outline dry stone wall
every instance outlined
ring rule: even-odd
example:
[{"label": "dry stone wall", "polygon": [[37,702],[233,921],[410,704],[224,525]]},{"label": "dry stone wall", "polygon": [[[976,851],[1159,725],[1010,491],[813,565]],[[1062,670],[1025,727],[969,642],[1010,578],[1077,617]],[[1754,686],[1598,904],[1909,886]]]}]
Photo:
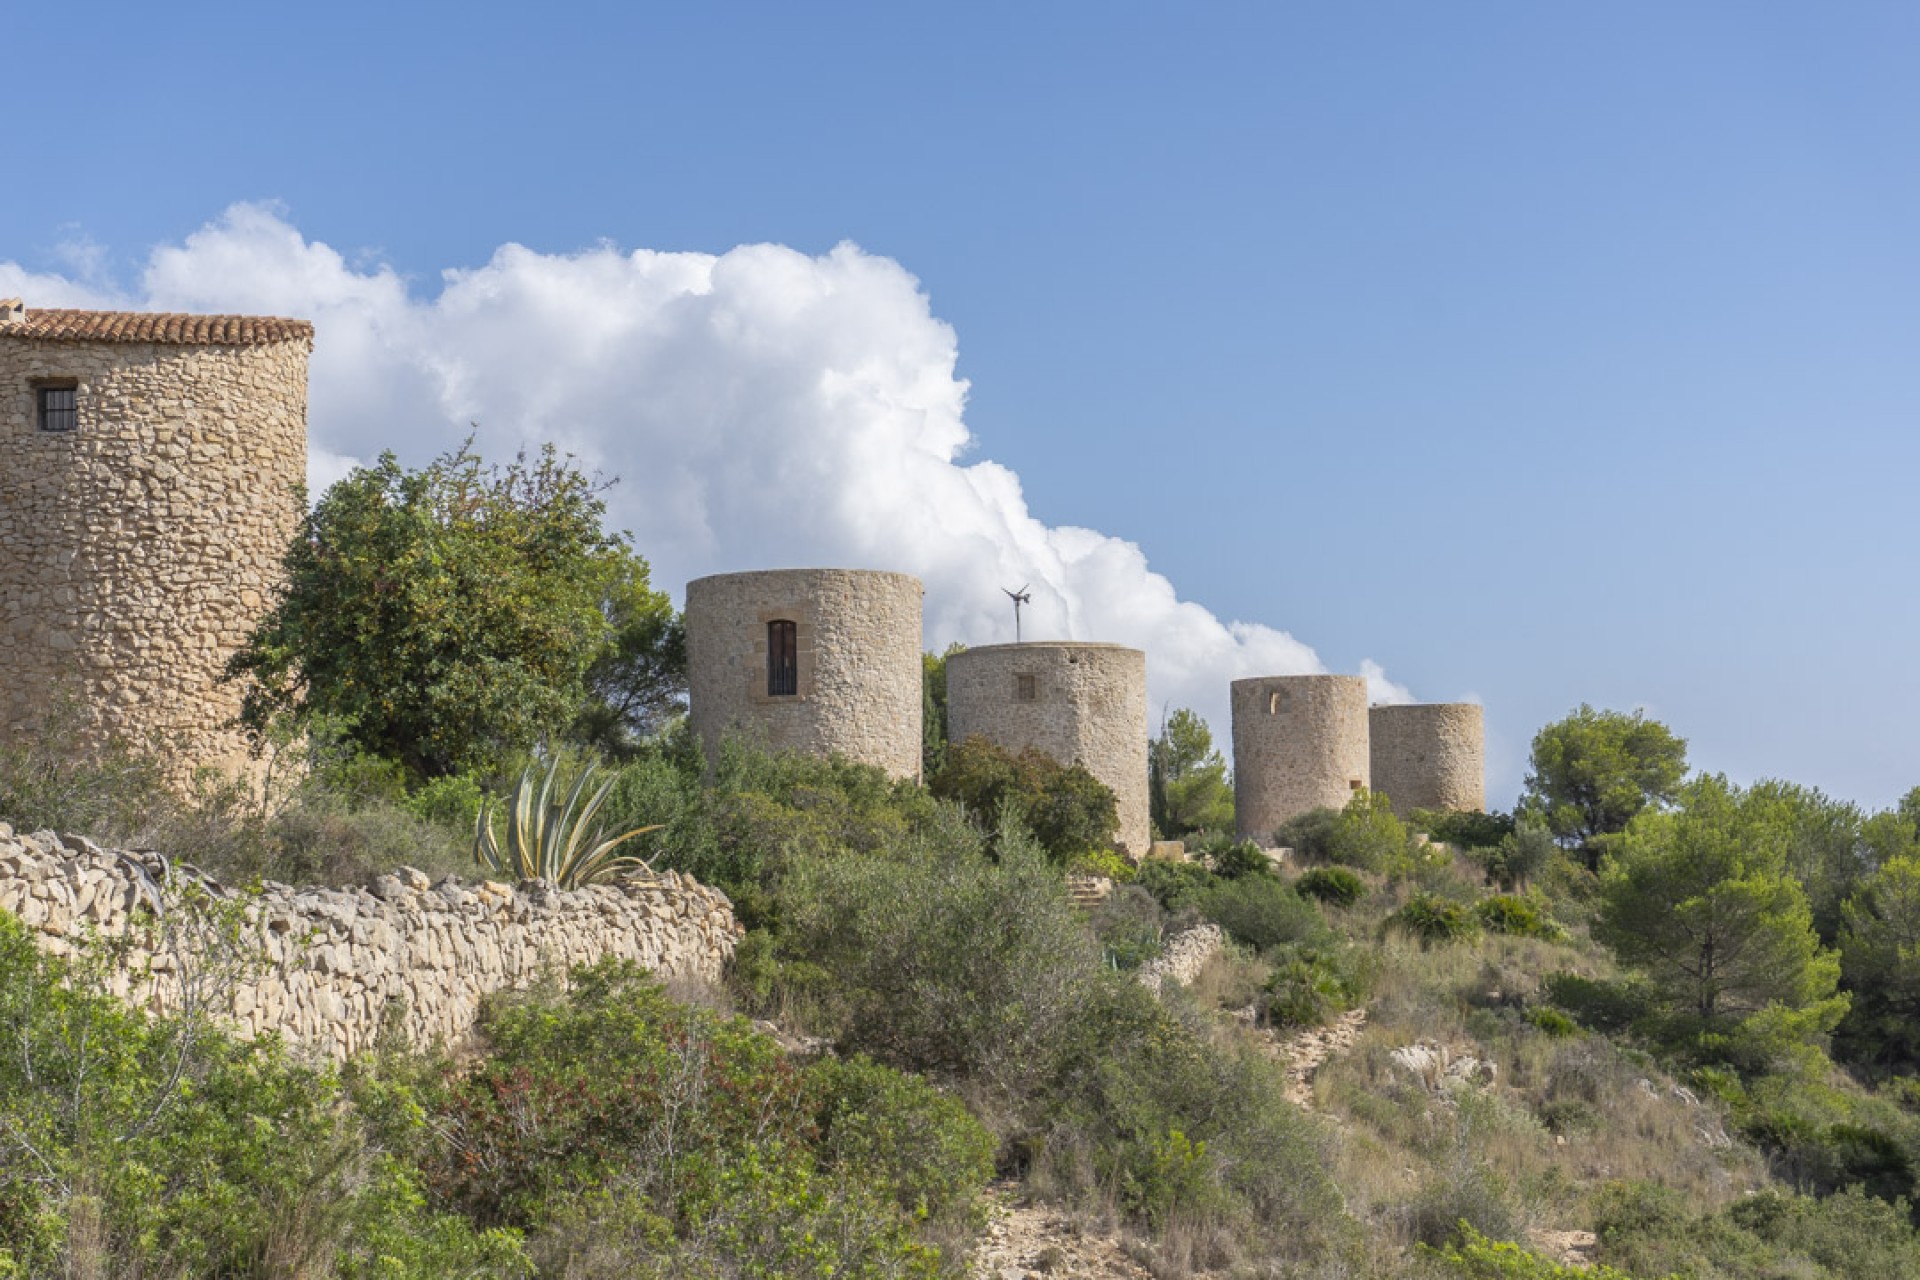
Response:
[{"label": "dry stone wall", "polygon": [[1248,678],[1231,683],[1231,702],[1237,826],[1239,837],[1268,843],[1275,829],[1290,818],[1318,807],[1344,808],[1355,790],[1371,786],[1367,685],[1362,677],[1330,675]]},{"label": "dry stone wall", "polygon": [[1115,793],[1121,845],[1138,858],[1150,847],[1146,657],[1142,651],[1116,645],[1072,642],[1037,642],[972,648],[951,655],[946,664],[950,740],[959,742],[976,735],[1015,752],[1033,747],[1063,764],[1080,764]]},{"label": "dry stone wall", "polygon": [[[221,989],[219,1007],[243,1036],[273,1031],[318,1055],[338,1060],[370,1046],[390,1020],[409,1043],[458,1045],[471,1030],[483,995],[526,985],[551,972],[612,957],[632,960],[662,976],[719,981],[739,933],[726,896],[673,872],[636,877],[618,885],[566,891],[547,885],[444,880],[436,885],[420,872],[404,869],[356,889],[299,889],[268,883],[257,898],[236,899],[243,915],[241,976]],[[43,950],[67,955],[89,934],[133,937],[137,943],[114,975],[115,994],[156,1012],[179,1008],[183,978],[208,961],[204,942],[181,949],[159,942],[165,928],[135,921],[136,907],[157,908],[181,920],[184,885],[199,884],[217,896],[231,896],[153,851],[106,850],[83,838],[44,832],[21,834],[0,822],[0,906],[37,931]]]},{"label": "dry stone wall", "polygon": [[[0,309],[0,479],[0,730],[13,734],[43,732],[54,717],[66,739],[95,743],[116,737],[142,747],[163,739],[181,775],[201,766],[244,768],[244,743],[233,725],[240,690],[219,680],[227,660],[255,625],[281,580],[281,559],[301,513],[295,488],[305,476],[307,364],[313,329],[298,321],[22,309]],[[73,409],[50,430],[43,395],[51,390]]]},{"label": "dry stone wall", "polygon": [[[696,579],[688,584],[685,609],[691,721],[711,761],[729,732],[763,747],[821,756],[837,753],[855,761],[875,765],[900,778],[920,777],[922,744],[922,583],[909,575],[865,570],[801,569],[735,573]],[[769,691],[769,626],[779,621],[795,624],[798,666],[794,693]]]},{"label": "dry stone wall", "polygon": [[1481,811],[1485,808],[1484,712],[1477,703],[1383,705],[1371,708],[1369,728],[1372,787],[1386,795],[1395,813],[1403,818],[1414,809],[1453,811]]}]

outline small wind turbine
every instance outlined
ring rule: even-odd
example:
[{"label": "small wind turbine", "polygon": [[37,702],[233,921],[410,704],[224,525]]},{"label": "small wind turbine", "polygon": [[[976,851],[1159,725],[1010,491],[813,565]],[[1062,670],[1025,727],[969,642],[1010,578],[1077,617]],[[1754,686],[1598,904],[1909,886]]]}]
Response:
[{"label": "small wind turbine", "polygon": [[1013,603],[1016,622],[1016,643],[1021,642],[1020,609],[1023,604],[1030,602],[1030,595],[1027,590],[1028,584],[1023,584],[1022,588],[1015,590],[1002,589],[1004,594],[1008,595]]}]

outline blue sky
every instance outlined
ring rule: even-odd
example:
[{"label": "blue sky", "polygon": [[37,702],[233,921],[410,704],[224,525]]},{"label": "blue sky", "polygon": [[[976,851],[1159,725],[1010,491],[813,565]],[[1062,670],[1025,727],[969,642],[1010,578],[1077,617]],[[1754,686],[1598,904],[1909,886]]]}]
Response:
[{"label": "blue sky", "polygon": [[[370,307],[389,317],[316,359],[316,448],[349,459],[388,443],[424,461],[462,407],[527,435],[535,416],[474,396],[354,380],[343,352],[365,356],[405,326],[415,367],[440,366],[475,338],[433,305],[455,269],[490,297],[594,287],[555,264],[596,264],[601,246],[719,256],[749,280],[792,279],[787,258],[729,254],[737,245],[795,250],[846,333],[829,355],[771,328],[784,376],[816,359],[888,366],[870,400],[896,406],[965,379],[963,467],[990,459],[1046,529],[1098,529],[1218,619],[1289,632],[1338,672],[1369,660],[1424,700],[1474,696],[1489,706],[1490,801],[1509,804],[1539,725],[1581,703],[1645,707],[1691,740],[1693,763],[1747,780],[1782,775],[1878,807],[1920,781],[1920,684],[1911,663],[1920,470],[1920,10],[1908,5],[0,5],[16,123],[0,146],[19,197],[0,205],[0,263],[49,298],[143,304],[315,300],[322,346]],[[744,510],[748,479],[707,494],[698,455],[646,473],[665,426],[635,427],[606,457],[619,461],[641,550],[668,574],[751,567],[755,537],[650,547],[641,495],[709,498],[703,510]],[[861,493],[916,483],[912,467],[861,475],[800,522],[799,548],[850,555],[885,546],[890,507],[855,511]],[[997,606],[974,602],[1030,543],[1017,519],[978,581],[930,568],[930,602],[941,592],[954,639],[997,639]],[[1224,678],[1279,651],[1269,637],[1197,658],[1156,692],[1201,704],[1225,739]],[[778,425],[785,404],[745,343],[701,349],[698,385],[759,388],[726,401]],[[1123,571],[1063,589],[1060,626],[1101,624],[1131,640],[1126,609],[1087,604],[1087,593],[1152,594]],[[297,238],[301,253],[219,255],[208,232],[238,203],[267,207],[222,245]],[[589,455],[626,420],[610,406],[576,410],[573,438]],[[1011,510],[1000,472],[968,471],[960,487]],[[488,329],[497,353],[538,347],[538,335]],[[418,417],[376,425],[381,387]]]}]

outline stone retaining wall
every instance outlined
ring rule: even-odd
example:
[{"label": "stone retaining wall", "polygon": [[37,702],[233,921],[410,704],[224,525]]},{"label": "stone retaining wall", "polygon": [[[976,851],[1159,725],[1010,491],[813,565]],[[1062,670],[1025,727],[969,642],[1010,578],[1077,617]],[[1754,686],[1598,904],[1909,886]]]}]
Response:
[{"label": "stone retaining wall", "polygon": [[[137,905],[159,906],[177,922],[189,913],[179,905],[189,883],[235,902],[244,916],[242,960],[257,961],[220,992],[219,1004],[242,1036],[277,1031],[291,1042],[337,1061],[369,1046],[388,1021],[410,1044],[458,1044],[472,1028],[482,995],[526,985],[549,972],[610,957],[629,958],[660,975],[719,981],[739,933],[726,896],[671,871],[569,892],[535,882],[517,887],[449,878],[437,884],[410,868],[349,889],[294,888],[269,882],[257,898],[240,898],[154,852],[107,850],[82,837],[16,833],[0,822],[0,906],[40,933],[42,949],[64,956],[90,931],[111,937],[125,936]],[[193,945],[184,957],[158,939],[165,929],[138,923],[131,953],[111,979],[115,994],[156,1012],[179,1008],[183,977],[204,966]]]}]

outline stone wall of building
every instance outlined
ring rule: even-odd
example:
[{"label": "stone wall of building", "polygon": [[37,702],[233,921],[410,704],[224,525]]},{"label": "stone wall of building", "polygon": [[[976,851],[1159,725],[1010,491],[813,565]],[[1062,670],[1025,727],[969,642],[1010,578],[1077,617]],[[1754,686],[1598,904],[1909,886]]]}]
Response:
[{"label": "stone wall of building", "polygon": [[[305,478],[307,366],[313,331],[305,322],[235,317],[23,310],[16,304],[0,314],[0,611],[0,732],[39,734],[56,718],[62,736],[86,743],[115,737],[142,746],[162,741],[183,775],[204,764],[233,770],[244,763],[244,744],[233,726],[240,690],[219,680],[227,660],[254,627],[281,580],[281,559],[301,513],[295,487]],[[76,419],[71,430],[44,430],[42,391],[71,388]]]},{"label": "stone wall of building", "polygon": [[1371,709],[1369,727],[1372,788],[1386,794],[1395,813],[1403,817],[1414,809],[1480,811],[1485,808],[1484,713],[1479,704],[1451,703],[1377,706]]},{"label": "stone wall of building", "polygon": [[[917,578],[898,573],[837,569],[795,569],[725,574],[690,581],[685,604],[691,721],[711,761],[729,732],[768,748],[824,756],[834,753],[881,768],[897,778],[919,778],[922,752],[922,585]],[[768,661],[769,627],[774,622],[794,622],[798,641],[797,689],[792,694],[770,693]]]},{"label": "stone wall of building", "polygon": [[[357,889],[299,889],[268,883],[257,898],[236,899],[244,916],[237,979],[217,985],[220,1011],[243,1036],[276,1031],[292,1043],[337,1060],[369,1047],[390,1021],[410,1044],[456,1046],[472,1030],[481,997],[608,957],[628,958],[663,976],[719,982],[739,932],[727,897],[677,873],[644,874],[617,885],[563,891],[549,885],[429,880],[405,868]],[[206,883],[152,851],[109,851],[79,837],[18,833],[0,822],[0,906],[37,931],[43,950],[68,955],[88,932],[116,938],[132,928],[138,943],[114,975],[115,994],[156,1012],[178,1009],[183,978],[208,962],[203,936],[181,924],[193,914],[180,905],[185,885]],[[140,906],[158,907],[177,928],[132,921]]]},{"label": "stone wall of building", "polygon": [[1354,791],[1371,785],[1367,686],[1363,677],[1315,675],[1242,679],[1230,685],[1237,829],[1240,836],[1268,844],[1275,829],[1292,817],[1318,807],[1344,808]]},{"label": "stone wall of building", "polygon": [[949,738],[956,743],[976,735],[1015,752],[1033,747],[1063,764],[1080,764],[1116,794],[1120,843],[1135,857],[1145,856],[1151,841],[1148,791],[1146,657],[1142,651],[1111,644],[1047,642],[977,647],[953,654],[946,662]]}]

